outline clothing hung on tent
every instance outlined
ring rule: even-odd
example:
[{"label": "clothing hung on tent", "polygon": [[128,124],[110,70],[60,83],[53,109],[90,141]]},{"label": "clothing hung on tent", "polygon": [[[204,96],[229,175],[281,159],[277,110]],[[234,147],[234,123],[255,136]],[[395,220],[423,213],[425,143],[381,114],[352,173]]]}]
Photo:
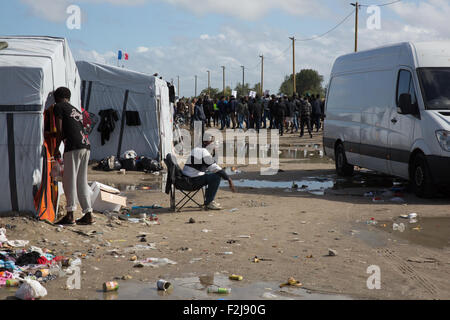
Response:
[{"label": "clothing hung on tent", "polygon": [[103,145],[108,141],[109,141],[111,133],[114,131],[115,127],[115,122],[119,120],[119,117],[117,111],[113,109],[100,110],[99,115],[101,119],[99,126],[96,130],[101,133],[101,144]]},{"label": "clothing hung on tent", "polygon": [[139,116],[139,112],[137,111],[126,111],[126,122],[127,126],[139,126],[141,125],[141,121]]}]

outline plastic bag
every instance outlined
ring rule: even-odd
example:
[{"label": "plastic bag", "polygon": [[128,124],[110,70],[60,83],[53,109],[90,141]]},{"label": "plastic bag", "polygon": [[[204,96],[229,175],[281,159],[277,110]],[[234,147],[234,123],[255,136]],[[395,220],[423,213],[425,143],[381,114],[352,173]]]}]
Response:
[{"label": "plastic bag", "polygon": [[58,159],[53,162],[53,163],[50,175],[51,175],[51,177],[55,179],[56,178],[61,177],[61,178],[63,177],[64,169],[63,161],[62,159]]},{"label": "plastic bag", "polygon": [[46,296],[47,295],[47,291],[39,282],[35,280],[25,279],[24,282],[19,288],[16,292],[15,296],[19,299],[24,300],[32,300],[41,298]]}]

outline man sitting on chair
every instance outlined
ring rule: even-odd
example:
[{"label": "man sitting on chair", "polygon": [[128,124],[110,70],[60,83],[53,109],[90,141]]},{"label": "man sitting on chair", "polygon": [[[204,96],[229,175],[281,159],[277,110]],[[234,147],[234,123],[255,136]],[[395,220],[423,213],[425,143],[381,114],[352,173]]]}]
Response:
[{"label": "man sitting on chair", "polygon": [[187,160],[183,170],[183,174],[189,177],[191,182],[195,186],[206,186],[205,201],[205,210],[222,210],[220,204],[214,201],[215,196],[219,187],[221,178],[228,181],[231,191],[235,192],[234,184],[231,179],[227,174],[215,161],[212,155],[206,148],[209,145],[214,141],[214,137],[207,134],[205,134],[205,139],[203,142],[203,148],[196,147],[192,151],[190,156]]}]

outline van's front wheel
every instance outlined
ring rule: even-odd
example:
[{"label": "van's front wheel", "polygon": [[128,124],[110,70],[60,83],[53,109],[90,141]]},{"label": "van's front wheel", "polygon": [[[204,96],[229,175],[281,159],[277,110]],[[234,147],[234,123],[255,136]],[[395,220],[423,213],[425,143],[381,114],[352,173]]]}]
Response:
[{"label": "van's front wheel", "polygon": [[335,152],[335,159],[336,171],[339,176],[352,176],[354,172],[354,166],[348,163],[346,158],[344,146],[341,143],[337,145]]},{"label": "van's front wheel", "polygon": [[432,179],[424,154],[418,153],[415,157],[413,161],[413,167],[411,173],[411,180],[415,194],[419,197],[423,197],[428,198],[433,196],[435,189],[433,184]]}]

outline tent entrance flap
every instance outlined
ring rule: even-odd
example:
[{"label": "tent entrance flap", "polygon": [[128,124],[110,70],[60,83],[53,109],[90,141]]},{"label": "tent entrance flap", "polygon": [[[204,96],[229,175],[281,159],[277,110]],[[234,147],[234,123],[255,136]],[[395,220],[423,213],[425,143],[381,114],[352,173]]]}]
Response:
[{"label": "tent entrance flap", "polygon": [[119,138],[117,154],[117,158],[120,158],[121,149],[122,145],[123,136],[125,120],[125,116],[127,105],[129,93],[129,90],[126,90],[125,93],[124,101],[123,106],[121,122],[120,134]]}]

